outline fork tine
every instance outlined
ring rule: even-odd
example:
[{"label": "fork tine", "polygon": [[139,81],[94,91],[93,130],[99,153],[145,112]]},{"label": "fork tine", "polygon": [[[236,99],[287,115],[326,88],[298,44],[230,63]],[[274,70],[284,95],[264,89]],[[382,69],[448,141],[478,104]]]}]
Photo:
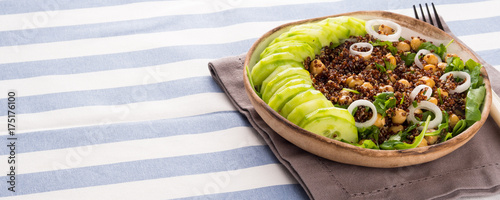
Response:
[{"label": "fork tine", "polygon": [[431,3],[435,16],[436,22],[439,29],[444,30],[444,28],[442,24],[436,9],[433,3]]},{"label": "fork tine", "polygon": [[420,3],[419,5],[422,17],[422,20],[425,22],[427,22],[421,5]]},{"label": "fork tine", "polygon": [[416,5],[413,5],[414,13],[416,19],[419,19],[416,7],[414,6]]},{"label": "fork tine", "polygon": [[427,15],[429,19],[430,23],[430,24],[434,26],[434,21],[433,23],[432,17],[430,13],[430,11],[427,3],[425,3],[425,5],[428,15]]}]

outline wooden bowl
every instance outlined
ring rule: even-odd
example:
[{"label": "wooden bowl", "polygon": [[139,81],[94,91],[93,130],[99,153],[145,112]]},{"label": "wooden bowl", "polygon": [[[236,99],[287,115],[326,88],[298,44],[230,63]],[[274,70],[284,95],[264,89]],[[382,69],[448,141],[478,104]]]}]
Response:
[{"label": "wooden bowl", "polygon": [[[288,141],[305,150],[311,153],[324,158],[338,162],[362,166],[384,168],[390,168],[413,165],[432,161],[446,155],[460,147],[470,140],[478,131],[485,122],[489,113],[491,102],[491,86],[485,68],[481,70],[486,89],[486,97],[482,109],[482,115],[480,120],[463,132],[455,137],[445,142],[428,146],[405,150],[377,150],[360,148],[355,146],[309,132],[292,123],[272,109],[254,92],[249,82],[246,69],[243,76],[246,92],[256,110],[259,114],[271,128]],[[298,21],[282,25],[273,29],[266,33],[255,42],[249,51],[245,61],[245,65],[251,71],[252,68],[259,59],[259,55],[268,45],[271,41],[282,33],[297,25],[312,22],[316,22],[329,17],[344,16],[351,16],[366,20],[375,19],[389,19],[401,25],[403,29],[402,37],[407,38],[411,36],[419,36],[436,44],[442,43],[447,44],[453,38],[443,31],[429,24],[404,15],[381,11],[360,11]],[[464,60],[471,58],[476,61],[478,60],[469,49],[459,42],[455,41],[448,48],[448,52],[454,52]]]}]

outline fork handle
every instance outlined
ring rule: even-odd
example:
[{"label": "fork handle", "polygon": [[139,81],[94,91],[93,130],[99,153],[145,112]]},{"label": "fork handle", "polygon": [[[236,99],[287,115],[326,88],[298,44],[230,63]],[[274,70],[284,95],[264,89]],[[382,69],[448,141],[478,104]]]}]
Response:
[{"label": "fork handle", "polygon": [[490,116],[492,116],[492,117],[497,124],[498,125],[500,126],[500,97],[492,90],[491,89],[492,93],[492,102],[490,110]]}]

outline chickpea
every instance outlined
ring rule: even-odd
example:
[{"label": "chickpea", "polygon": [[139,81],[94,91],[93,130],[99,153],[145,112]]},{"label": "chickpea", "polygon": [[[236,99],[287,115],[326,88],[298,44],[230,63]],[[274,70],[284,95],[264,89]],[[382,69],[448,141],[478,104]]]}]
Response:
[{"label": "chickpea", "polygon": [[438,105],[438,101],[437,98],[433,97],[431,97],[428,101],[436,105]]},{"label": "chickpea", "polygon": [[444,91],[440,88],[437,89],[440,90],[441,96],[444,97],[448,97],[449,96],[448,92]]},{"label": "chickpea", "polygon": [[436,72],[437,70],[436,66],[432,64],[428,64],[424,66],[423,69],[425,70],[429,70],[433,72]]},{"label": "chickpea", "polygon": [[390,85],[383,85],[385,86],[380,86],[379,89],[380,91],[387,92],[394,92],[394,90],[392,86]]},{"label": "chickpea", "polygon": [[386,25],[383,24],[379,26],[379,34],[390,35],[394,33],[395,31],[394,29]]},{"label": "chickpea", "polygon": [[417,114],[422,114],[423,113],[421,109],[415,109],[414,113]]},{"label": "chickpea", "polygon": [[396,75],[391,75],[389,78],[389,80],[393,83],[397,82],[396,81],[396,78],[395,77]]},{"label": "chickpea", "polygon": [[348,96],[350,92],[346,90],[342,90],[339,92],[341,96]]},{"label": "chickpea", "polygon": [[394,116],[392,116],[392,122],[395,124],[401,124],[405,122],[407,117],[406,115],[407,115],[406,111],[402,109],[397,108],[395,111]]},{"label": "chickpea", "polygon": [[394,133],[398,133],[399,131],[403,131],[404,129],[405,128],[401,125],[396,125],[398,126],[391,126],[389,129],[390,132]]},{"label": "chickpea", "polygon": [[450,114],[449,120],[451,127],[453,127],[457,124],[460,119],[459,118],[456,114],[452,114],[451,116]]},{"label": "chickpea", "polygon": [[[424,139],[426,139],[427,143],[430,144],[435,144],[437,141],[439,137],[440,136],[437,135],[433,136],[425,136]],[[434,132],[432,131],[427,131],[430,132]]]},{"label": "chickpea", "polygon": [[426,55],[425,55],[423,59],[423,60],[429,64],[437,65],[438,64],[438,60],[437,56],[433,55],[435,54],[430,53]]},{"label": "chickpea", "polygon": [[447,63],[443,62],[439,62],[441,63],[438,63],[437,67],[442,71],[444,71],[446,69],[447,65]]},{"label": "chickpea", "polygon": [[381,114],[377,113],[377,119],[375,123],[373,124],[379,128],[383,127],[385,124],[385,119]]},{"label": "chickpea", "polygon": [[395,57],[390,53],[386,54],[385,56],[389,61],[390,64],[395,65],[397,64],[396,61]]},{"label": "chickpea", "polygon": [[416,37],[415,37],[411,40],[410,44],[412,49],[416,51],[420,46],[422,42],[420,38]]},{"label": "chickpea", "polygon": [[410,51],[410,47],[411,48],[409,44],[403,41],[402,41],[398,43],[397,46],[398,51],[401,51],[405,52]]},{"label": "chickpea", "polygon": [[428,141],[424,138],[422,138],[422,140],[417,147],[423,147],[428,146]]},{"label": "chickpea", "polygon": [[350,96],[344,95],[345,96],[341,96],[338,101],[338,102],[343,105],[347,105],[352,103],[352,98]]},{"label": "chickpea", "polygon": [[432,88],[433,87],[435,86],[435,81],[433,79],[426,76],[422,76],[424,77],[419,78],[419,81],[423,82],[426,85]]},{"label": "chickpea", "polygon": [[315,76],[321,73],[325,70],[326,70],[326,66],[320,61],[322,60],[317,59],[313,60],[310,64],[310,68],[309,66],[311,74],[313,74]]},{"label": "chickpea", "polygon": [[362,87],[369,90],[372,90],[373,88],[372,84],[368,82],[364,82],[361,86]]},{"label": "chickpea", "polygon": [[355,88],[355,87],[363,84],[363,81],[359,79],[354,79],[348,83],[348,86],[351,88]]},{"label": "chickpea", "polygon": [[402,84],[406,87],[411,87],[411,84],[405,79],[401,79],[397,81]]}]

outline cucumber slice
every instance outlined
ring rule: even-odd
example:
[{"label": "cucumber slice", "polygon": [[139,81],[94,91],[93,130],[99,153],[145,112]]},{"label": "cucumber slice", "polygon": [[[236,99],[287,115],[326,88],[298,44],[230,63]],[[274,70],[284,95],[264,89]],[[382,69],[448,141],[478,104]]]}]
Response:
[{"label": "cucumber slice", "polygon": [[307,124],[317,119],[332,116],[338,117],[343,119],[353,124],[355,124],[355,120],[353,116],[349,113],[347,109],[340,108],[336,107],[327,107],[329,108],[324,108],[318,109],[305,116],[303,120],[298,124],[300,127],[304,127]]},{"label": "cucumber slice", "polygon": [[262,95],[262,99],[266,102],[285,84],[290,81],[294,79],[301,79],[306,81],[312,85],[312,81],[309,75],[309,71],[299,68],[288,68],[274,76],[274,77],[269,76],[269,78],[272,78],[266,85],[262,85],[261,93]]},{"label": "cucumber slice", "polygon": [[[308,44],[314,49],[314,53],[317,54],[319,54],[322,47],[321,42],[316,37],[306,34],[296,34],[298,33],[292,34],[287,34],[285,33],[281,35],[273,40],[273,42],[269,45],[272,45],[279,42],[290,41],[298,41],[303,42]],[[312,58],[310,59],[315,59],[313,58]]]},{"label": "cucumber slice", "polygon": [[[307,71],[303,69],[303,65],[300,64],[296,62],[291,62],[285,65],[282,65],[276,68],[263,82],[260,89],[260,93],[263,94],[265,91],[267,86],[269,85],[273,85],[274,83],[268,84],[272,81],[276,82],[278,80],[274,80],[278,77],[283,76],[282,74],[286,72],[288,70],[294,68],[298,69],[302,69],[303,71]],[[309,73],[305,73],[307,76],[308,77],[309,77]],[[300,73],[304,73],[305,72],[298,72]]]},{"label": "cucumber slice", "polygon": [[[293,77],[288,77],[281,81],[277,87],[271,87],[273,88],[271,91],[271,89],[265,93],[263,95],[263,100],[267,103],[274,94],[283,90],[286,88],[296,85],[303,84],[308,84],[312,85],[312,82],[299,76],[291,76]],[[276,88],[278,88],[279,89],[274,89]]]},{"label": "cucumber slice", "polygon": [[283,53],[278,53],[270,55],[262,59],[253,67],[251,72],[252,80],[254,84],[259,89],[261,85],[264,80],[279,66],[289,64],[289,62],[297,62],[302,65],[303,60],[300,58],[291,53],[287,52],[281,52]]},{"label": "cucumber slice", "polygon": [[317,134],[330,138],[338,140],[344,140],[353,143],[358,143],[358,136],[357,129],[355,125],[341,118],[333,116],[328,117],[320,118],[312,121],[304,126],[304,129]]},{"label": "cucumber slice", "polygon": [[287,118],[287,117],[293,110],[293,109],[302,104],[309,101],[316,99],[323,98],[324,96],[320,91],[313,89],[311,89],[297,95],[284,105],[282,109],[280,114],[284,117]]},{"label": "cucumber slice", "polygon": [[318,109],[322,108],[333,107],[333,106],[332,102],[328,100],[323,96],[322,98],[314,99],[301,104],[293,109],[289,114],[287,117],[288,120],[295,124],[299,125],[302,120],[304,119],[306,115],[313,112]]},{"label": "cucumber slice", "polygon": [[306,90],[313,88],[314,87],[310,84],[298,84],[300,85],[296,85],[289,87],[285,88],[282,90],[274,94],[270,99],[268,103],[269,106],[274,110],[278,112],[279,112],[284,105],[286,103],[295,96],[300,93]]},{"label": "cucumber slice", "polygon": [[321,47],[328,46],[329,46],[330,42],[330,35],[331,35],[327,28],[325,29],[313,24],[307,24],[299,26],[298,26],[291,28],[290,33],[293,34],[307,34],[312,36],[317,37],[321,44]]},{"label": "cucumber slice", "polygon": [[269,46],[261,53],[260,57],[261,59],[270,55],[277,53],[284,52],[288,52],[292,53],[304,60],[308,57],[313,58],[315,55],[314,49],[309,45],[305,43],[298,41],[282,41]]},{"label": "cucumber slice", "polygon": [[366,34],[365,25],[365,23],[364,22],[359,20],[352,17],[340,16],[342,17],[339,17],[333,18],[333,21],[336,22],[341,25],[350,30],[350,35],[352,35],[357,36]]}]

